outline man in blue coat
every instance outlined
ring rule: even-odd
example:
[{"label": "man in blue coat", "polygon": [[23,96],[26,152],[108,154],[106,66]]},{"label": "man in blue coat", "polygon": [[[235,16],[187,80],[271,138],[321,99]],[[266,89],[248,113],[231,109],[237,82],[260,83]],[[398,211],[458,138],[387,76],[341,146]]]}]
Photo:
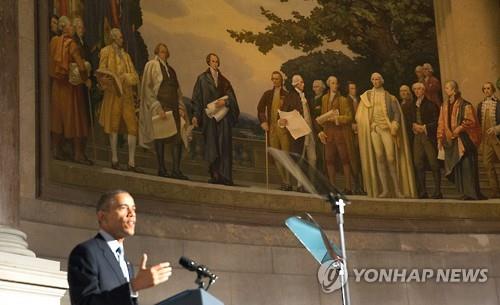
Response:
[{"label": "man in blue coat", "polygon": [[[206,61],[209,67],[206,71],[199,75],[193,90],[192,99],[194,113],[192,122],[195,127],[200,126],[204,136],[204,159],[209,162],[210,183],[230,185],[233,185],[232,172],[232,129],[237,122],[240,113],[238,103],[232,86],[228,79],[223,76],[219,70],[220,61],[218,55],[211,53],[206,56]],[[224,116],[217,118],[209,116],[206,111],[208,105],[213,102],[214,107],[219,111],[227,112]]]},{"label": "man in blue coat", "polygon": [[173,271],[167,261],[151,267],[146,267],[147,255],[143,254],[139,272],[134,276],[133,268],[126,258],[123,246],[124,238],[134,235],[135,231],[136,216],[134,199],[128,192],[121,190],[113,190],[102,195],[97,205],[97,216],[100,228],[99,232],[95,237],[76,246],[71,252],[68,263],[68,279],[71,305],[137,305],[138,291],[155,286],[168,280]]}]

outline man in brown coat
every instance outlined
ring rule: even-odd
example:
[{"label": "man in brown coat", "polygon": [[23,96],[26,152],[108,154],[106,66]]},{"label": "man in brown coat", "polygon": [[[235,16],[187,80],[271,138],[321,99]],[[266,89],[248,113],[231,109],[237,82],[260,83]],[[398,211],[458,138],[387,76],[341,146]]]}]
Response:
[{"label": "man in brown coat", "polygon": [[[285,151],[290,151],[290,142],[288,133],[285,128],[281,128],[278,124],[278,110],[282,110],[283,101],[288,92],[283,87],[283,77],[279,71],[274,71],[271,76],[271,80],[273,83],[273,88],[264,92],[257,106],[258,118],[262,128],[268,135],[268,141],[267,145],[271,147]],[[291,189],[289,173],[279,163],[275,163],[282,181],[281,190],[290,191]]]},{"label": "man in brown coat", "polygon": [[487,171],[491,193],[489,197],[492,198],[496,198],[500,197],[500,191],[495,165],[500,159],[500,100],[495,95],[495,88],[492,82],[487,82],[482,85],[482,90],[484,94],[484,98],[478,105],[477,112],[477,116],[481,126],[482,135],[483,139],[480,146],[482,154],[483,164]]},{"label": "man in brown coat", "polygon": [[[336,172],[335,163],[340,158],[345,178],[345,188],[344,193],[348,195],[352,193],[352,183],[351,160],[355,161],[353,157],[354,150],[352,129],[353,115],[353,109],[349,102],[349,100],[342,96],[338,90],[339,85],[338,80],[335,76],[330,76],[327,81],[330,90],[322,99],[321,113],[325,114],[332,110],[333,115],[325,122],[320,125],[322,130],[318,134],[319,139],[325,146],[325,158],[328,176],[331,184],[335,185]],[[353,169],[357,169],[356,165]]]}]

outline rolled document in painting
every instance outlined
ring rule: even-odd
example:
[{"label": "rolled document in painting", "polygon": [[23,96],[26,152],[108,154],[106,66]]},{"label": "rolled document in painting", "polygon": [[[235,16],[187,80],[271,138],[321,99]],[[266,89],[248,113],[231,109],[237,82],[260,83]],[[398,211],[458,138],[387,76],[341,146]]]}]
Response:
[{"label": "rolled document in painting", "polygon": [[316,118],[316,122],[321,125],[323,125],[328,122],[332,120],[330,119],[334,119],[334,110],[331,110],[321,115]]},{"label": "rolled document in painting", "polygon": [[226,95],[208,104],[207,103],[207,108],[205,110],[206,113],[209,118],[215,118],[218,123],[227,113],[228,113],[229,109],[227,106],[219,107],[216,106],[216,103],[220,100],[227,100],[228,96]]}]

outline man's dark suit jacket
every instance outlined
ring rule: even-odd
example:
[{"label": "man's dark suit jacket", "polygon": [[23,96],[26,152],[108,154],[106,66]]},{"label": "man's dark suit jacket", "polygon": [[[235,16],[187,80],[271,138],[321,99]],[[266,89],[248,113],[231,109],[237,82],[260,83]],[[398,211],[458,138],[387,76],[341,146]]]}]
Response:
[{"label": "man's dark suit jacket", "polygon": [[[264,92],[260,100],[259,101],[257,108],[258,120],[259,118],[260,123],[267,122],[268,122],[269,126],[271,125],[270,118],[271,120],[271,115],[272,105],[274,94],[274,88]],[[285,97],[288,93],[285,89],[281,88],[280,91],[280,98],[284,99]],[[283,105],[280,105],[279,109],[281,110]]]},{"label": "man's dark suit jacket", "polygon": [[[421,103],[420,107],[422,124],[426,126],[427,133],[427,137],[437,146],[437,127],[439,116],[440,109],[431,101],[424,97]],[[417,122],[417,112],[416,101],[412,101],[411,103],[408,103],[402,106],[403,113],[407,127],[406,129],[411,143],[413,142],[414,135],[412,129],[412,124]]]},{"label": "man's dark suit jacket", "polygon": [[[301,99],[299,94],[293,87],[289,94],[285,96],[282,108],[285,112],[296,110],[303,116],[304,116],[303,108]],[[305,137],[302,137],[295,140],[290,136],[291,141],[290,146],[290,151],[294,153],[301,155],[304,148],[305,141]],[[313,135],[317,135],[317,125],[313,117],[313,108],[311,103],[308,99],[308,105],[311,118],[313,126]]]},{"label": "man's dark suit jacket", "polygon": [[[99,233],[94,238],[77,245],[72,251],[69,258],[68,267],[68,278],[70,297],[72,305],[137,305],[137,299],[131,297],[131,293],[129,284],[123,274],[118,261],[105,240]],[[133,279],[133,269],[131,264],[126,260],[129,271],[130,278]]]}]

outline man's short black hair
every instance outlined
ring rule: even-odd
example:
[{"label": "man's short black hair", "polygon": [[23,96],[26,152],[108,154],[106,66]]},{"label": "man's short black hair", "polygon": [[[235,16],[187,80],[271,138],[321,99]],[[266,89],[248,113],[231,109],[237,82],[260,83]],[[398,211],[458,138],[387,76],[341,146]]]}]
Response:
[{"label": "man's short black hair", "polygon": [[218,62],[218,67],[220,67],[221,61],[220,63],[220,59],[218,55],[214,53],[209,53],[206,57],[206,62],[208,66],[210,62],[210,57],[213,56],[215,56],[217,58]]},{"label": "man's short black hair", "polygon": [[130,194],[129,192],[121,189],[114,189],[116,190],[111,190],[106,192],[102,194],[97,203],[96,208],[96,212],[109,210],[109,208],[115,201],[116,196],[119,194],[125,193]]}]

